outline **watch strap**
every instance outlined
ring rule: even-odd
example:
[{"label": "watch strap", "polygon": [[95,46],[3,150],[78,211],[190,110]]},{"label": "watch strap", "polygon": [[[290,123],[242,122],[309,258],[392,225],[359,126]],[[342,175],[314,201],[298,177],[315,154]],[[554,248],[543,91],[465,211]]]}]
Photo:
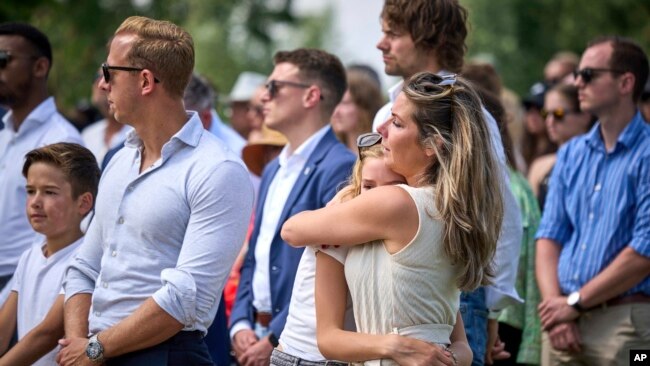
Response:
[{"label": "watch strap", "polygon": [[268,335],[268,339],[271,344],[274,348],[278,346],[279,345],[279,341],[277,337],[271,332]]}]

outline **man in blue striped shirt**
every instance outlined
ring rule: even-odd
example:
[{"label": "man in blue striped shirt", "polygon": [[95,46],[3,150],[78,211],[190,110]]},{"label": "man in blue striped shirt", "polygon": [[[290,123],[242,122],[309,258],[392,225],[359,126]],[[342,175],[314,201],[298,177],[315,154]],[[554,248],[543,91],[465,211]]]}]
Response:
[{"label": "man in blue striped shirt", "polygon": [[650,128],[635,107],[648,75],[648,58],[635,42],[617,37],[604,37],[591,42],[582,57],[579,68],[574,73],[581,109],[597,116],[599,121],[590,132],[572,140],[559,151],[541,224],[537,233],[537,279],[543,300],[538,308],[544,331],[542,364],[581,364],[596,365],[629,364],[629,348],[647,348],[650,343]]}]

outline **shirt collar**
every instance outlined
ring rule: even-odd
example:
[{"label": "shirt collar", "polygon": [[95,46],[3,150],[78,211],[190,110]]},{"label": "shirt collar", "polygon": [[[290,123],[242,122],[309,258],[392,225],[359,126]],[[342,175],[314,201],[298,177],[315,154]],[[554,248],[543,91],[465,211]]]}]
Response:
[{"label": "shirt collar", "polygon": [[324,126],[311,136],[298,147],[293,153],[294,154],[289,155],[290,148],[289,144],[285,145],[280,154],[278,160],[280,166],[286,166],[292,159],[293,161],[296,157],[302,161],[306,161],[315,149],[318,144],[324,135],[328,132],[330,128],[330,124],[327,124]]},{"label": "shirt collar", "polygon": [[[614,148],[615,150],[619,144],[628,148],[631,148],[643,132],[643,128],[645,124],[640,112],[637,109],[637,111],[632,119],[627,125],[618,137],[616,145]],[[604,143],[600,131],[600,121],[598,121],[587,135],[586,141],[592,148],[604,148]]]},{"label": "shirt collar", "polygon": [[[56,107],[53,96],[50,96],[38,105],[36,108],[31,111],[20,126],[21,132],[26,131],[26,129],[31,129],[32,126],[36,126],[44,123],[49,120],[52,115],[56,112]],[[19,132],[14,130],[13,112],[10,110],[3,116],[2,121],[4,122],[5,128],[12,130],[10,131]]]},{"label": "shirt collar", "polygon": [[[170,140],[163,145],[163,156],[165,155],[165,151],[170,148],[166,146],[174,146],[181,142],[186,145],[194,147],[197,146],[204,129],[197,112],[191,111],[187,111],[188,120],[178,132],[172,136]],[[134,129],[127,134],[125,146],[136,148],[140,147],[142,145],[142,141],[138,135],[136,130]]]}]

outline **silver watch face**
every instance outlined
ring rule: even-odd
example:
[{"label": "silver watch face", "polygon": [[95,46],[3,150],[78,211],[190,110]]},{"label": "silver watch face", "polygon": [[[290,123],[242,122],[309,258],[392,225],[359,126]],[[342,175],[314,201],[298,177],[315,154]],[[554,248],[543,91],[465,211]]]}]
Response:
[{"label": "silver watch face", "polygon": [[98,342],[90,341],[88,344],[86,351],[86,355],[87,355],[89,359],[94,360],[100,359],[102,357],[103,351],[102,346]]},{"label": "silver watch face", "polygon": [[577,304],[579,302],[580,298],[580,293],[578,292],[573,292],[568,296],[567,301],[568,305],[573,306]]}]

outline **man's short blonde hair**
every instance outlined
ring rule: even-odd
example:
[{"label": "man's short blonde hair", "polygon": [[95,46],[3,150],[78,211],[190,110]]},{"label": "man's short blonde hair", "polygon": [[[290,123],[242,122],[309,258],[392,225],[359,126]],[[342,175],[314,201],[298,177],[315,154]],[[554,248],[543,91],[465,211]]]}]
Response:
[{"label": "man's short blonde hair", "polygon": [[195,57],[193,40],[190,34],[179,26],[167,21],[156,20],[140,16],[132,16],[125,20],[116,31],[114,35],[125,34],[132,34],[137,36],[127,57],[134,67],[141,67],[152,71],[157,79],[161,81],[165,89],[172,95],[182,98],[194,68]]}]

